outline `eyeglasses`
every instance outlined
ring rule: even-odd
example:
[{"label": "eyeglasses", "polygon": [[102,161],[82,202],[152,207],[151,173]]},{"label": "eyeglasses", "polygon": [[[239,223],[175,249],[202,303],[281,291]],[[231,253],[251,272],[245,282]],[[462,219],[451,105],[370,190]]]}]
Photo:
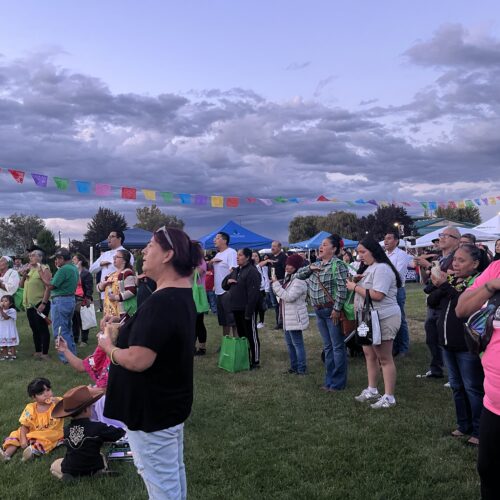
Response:
[{"label": "eyeglasses", "polygon": [[110,235],[109,234],[108,239],[117,238],[117,236],[115,235]]},{"label": "eyeglasses", "polygon": [[439,238],[443,238],[447,237],[452,238],[457,240],[460,239],[455,236],[450,234],[444,233],[439,233]]},{"label": "eyeglasses", "polygon": [[171,248],[174,250],[174,245],[172,240],[170,236],[166,227],[167,226],[164,226],[160,228],[155,232],[157,233],[161,231],[164,235]]}]

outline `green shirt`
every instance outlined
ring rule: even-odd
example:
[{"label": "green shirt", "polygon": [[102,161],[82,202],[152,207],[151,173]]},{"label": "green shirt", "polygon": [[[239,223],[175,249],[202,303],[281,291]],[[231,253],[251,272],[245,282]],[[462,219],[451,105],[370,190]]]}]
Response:
[{"label": "green shirt", "polygon": [[55,286],[51,293],[51,297],[74,295],[77,286],[79,275],[78,270],[74,264],[68,263],[59,268],[51,280],[51,285]]},{"label": "green shirt", "polygon": [[[31,268],[28,273],[24,283],[23,302],[24,307],[27,308],[35,306],[42,301],[45,291],[45,286],[43,282],[40,278],[39,272],[37,268]],[[43,264],[41,269],[46,269],[49,267]]]}]

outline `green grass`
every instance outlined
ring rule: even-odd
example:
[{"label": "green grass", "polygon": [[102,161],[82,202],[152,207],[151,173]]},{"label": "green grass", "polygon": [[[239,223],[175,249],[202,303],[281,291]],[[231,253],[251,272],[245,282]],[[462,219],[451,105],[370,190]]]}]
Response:
[{"label": "green grass", "polygon": [[[423,342],[424,298],[419,285],[409,285],[407,307],[413,342],[411,356],[398,362],[397,407],[378,412],[354,401],[353,397],[367,384],[364,362],[361,358],[350,359],[348,388],[340,394],[326,394],[318,389],[324,375],[320,360],[321,342],[313,320],[312,327],[305,335],[310,375],[303,377],[282,374],[287,367],[287,355],[281,331],[261,330],[262,350],[262,369],[252,372],[230,374],[218,369],[215,351],[220,341],[220,333],[212,314],[206,321],[209,330],[208,355],[195,360],[195,399],[192,414],[185,426],[185,457],[190,498],[199,499],[451,499],[478,498],[479,482],[475,469],[476,451],[447,435],[456,426],[450,390],[443,387],[443,381],[415,379],[415,374],[426,370],[428,361],[426,346]],[[49,471],[50,462],[64,453],[61,449],[30,464],[22,464],[17,456],[9,463],[0,465],[0,498],[19,499],[34,498],[57,499],[139,499],[148,498],[132,463],[113,463],[113,467],[122,472],[121,477],[114,479],[82,480],[72,484],[63,484],[52,478]],[[2,402],[0,406],[0,433],[4,436],[16,427],[19,414],[26,403],[25,386],[33,376],[47,376],[52,382],[57,395],[75,385],[88,383],[88,379],[55,361],[44,363],[31,360],[32,343],[25,318],[17,323],[21,334],[20,356],[16,362],[1,362]],[[79,354],[86,355],[94,349],[95,342]],[[269,325],[273,315],[268,313]]]}]

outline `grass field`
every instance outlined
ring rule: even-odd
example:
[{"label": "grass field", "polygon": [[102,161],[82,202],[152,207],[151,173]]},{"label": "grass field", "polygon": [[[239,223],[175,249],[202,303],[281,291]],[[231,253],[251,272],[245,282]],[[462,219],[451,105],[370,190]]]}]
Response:
[{"label": "grass field", "polygon": [[[416,379],[415,374],[426,372],[428,360],[426,347],[423,342],[424,298],[419,285],[408,285],[407,308],[412,338],[411,356],[398,361],[397,407],[384,411],[376,411],[352,400],[366,385],[364,359],[350,358],[348,388],[340,393],[324,393],[318,389],[323,379],[323,368],[320,361],[321,342],[313,320],[311,328],[305,335],[310,375],[303,377],[282,374],[287,368],[287,355],[282,333],[266,329],[261,330],[262,352],[262,369],[251,372],[229,374],[218,369],[216,350],[220,341],[220,333],[213,315],[207,317],[209,336],[207,356],[195,360],[195,400],[192,413],[185,426],[185,454],[189,497],[195,499],[460,499],[479,498],[479,484],[475,463],[477,451],[466,446],[463,441],[449,437],[449,432],[456,427],[450,390],[443,387],[443,380]],[[57,450],[49,456],[24,465],[16,455],[9,464],[0,463],[0,499],[143,499],[148,497],[132,463],[115,463],[111,466],[122,473],[118,479],[87,479],[68,484],[52,479],[49,470],[50,462],[63,454],[63,450]],[[18,323],[21,338],[18,361],[0,363],[2,386],[0,412],[0,435],[5,436],[16,427],[21,410],[28,401],[25,391],[26,384],[35,376],[46,376],[52,381],[55,394],[60,395],[74,385],[89,383],[86,376],[77,374],[54,359],[47,363],[31,360],[32,343],[24,313]],[[82,356],[89,354],[95,347],[95,341],[78,353]],[[267,321],[271,326],[273,314],[269,311]]]}]

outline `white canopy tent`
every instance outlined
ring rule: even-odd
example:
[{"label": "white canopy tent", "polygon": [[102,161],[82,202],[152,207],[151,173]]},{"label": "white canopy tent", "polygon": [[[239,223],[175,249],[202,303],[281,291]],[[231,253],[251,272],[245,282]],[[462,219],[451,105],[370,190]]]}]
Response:
[{"label": "white canopy tent", "polygon": [[473,229],[481,231],[491,234],[496,235],[496,237],[500,236],[500,212],[492,218],[480,224]]},{"label": "white canopy tent", "polygon": [[[474,228],[456,227],[460,234],[464,234],[469,233],[475,236],[477,241],[485,242],[489,241],[493,241],[497,238],[495,235],[486,233],[481,231]],[[438,238],[439,238],[439,234],[443,232],[443,228],[437,230],[427,234],[421,237],[416,239],[416,246],[428,246],[432,245],[432,240]]]}]

